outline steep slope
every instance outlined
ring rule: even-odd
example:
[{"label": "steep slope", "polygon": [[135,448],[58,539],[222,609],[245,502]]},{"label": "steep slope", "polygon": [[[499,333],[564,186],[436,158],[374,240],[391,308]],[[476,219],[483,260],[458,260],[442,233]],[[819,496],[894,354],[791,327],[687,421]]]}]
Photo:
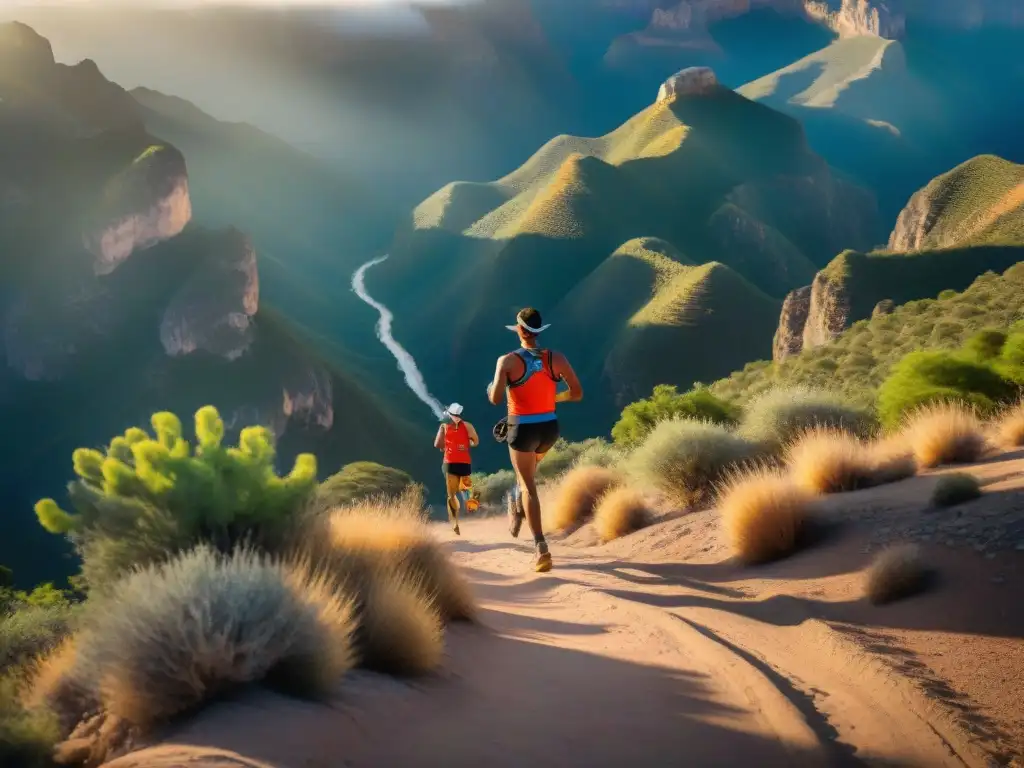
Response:
[{"label": "steep slope", "polygon": [[873,34],[841,38],[829,46],[738,89],[744,95],[792,115],[804,124],[812,147],[834,165],[877,193],[883,217],[892,221],[919,183],[970,156],[987,153],[1003,154],[1013,160],[1024,160],[1017,137],[1024,126],[1024,92],[1019,88],[1024,69],[1016,54],[1020,31],[1000,24],[970,26],[936,26],[924,8],[907,8],[907,27],[893,41]]},{"label": "steep slope", "polygon": [[[713,377],[741,358],[694,353],[684,365],[663,367],[665,353],[725,307],[716,294],[756,297],[750,344],[736,347],[740,355],[768,350],[779,299],[849,242],[871,243],[876,239],[873,202],[865,192],[838,178],[807,147],[798,123],[719,86],[710,70],[687,70],[667,81],[657,102],[607,135],[596,138],[557,136],[514,172],[491,184],[458,182],[447,186],[417,207],[394,240],[389,261],[370,280],[372,293],[397,308],[396,334],[418,354],[422,368],[461,397],[465,365],[481,366],[511,342],[501,328],[519,305],[537,305],[554,323],[582,330],[558,332],[558,346],[582,345],[576,358],[581,368],[605,374],[588,417],[608,418],[613,402],[660,381],[690,384],[696,376]],[[642,258],[627,252],[646,249],[636,245],[619,248],[637,238],[655,238],[663,243]],[[708,265],[704,273],[679,276],[664,271],[685,261],[691,265]],[[713,346],[719,341],[697,332],[702,344]],[[615,305],[614,323],[602,305]],[[654,289],[662,282],[668,283],[667,294]],[[623,295],[608,295],[612,285]]]},{"label": "steep slope", "polygon": [[900,215],[886,250],[861,253],[846,250],[815,276],[809,288],[798,289],[788,296],[776,337],[775,359],[781,359],[800,350],[826,343],[855,322],[868,317],[882,300],[896,305],[937,295],[942,290],[964,290],[977,276],[989,270],[1002,271],[1024,259],[1024,167],[993,156],[979,156],[938,177],[914,195]]},{"label": "steep slope", "polygon": [[[413,472],[423,470],[430,436],[398,415],[400,410],[366,388],[347,351],[334,349],[262,301],[258,252],[249,237],[236,228],[207,229],[193,221],[190,176],[181,149],[146,131],[137,102],[91,65],[67,67],[55,63],[48,42],[23,25],[0,25],[0,252],[0,418],[14,438],[0,445],[0,485],[5,505],[0,557],[31,579],[53,577],[38,571],[39,553],[60,546],[33,521],[32,504],[40,497],[57,493],[67,480],[71,450],[100,443],[132,424],[145,423],[154,411],[171,409],[186,417],[204,403],[218,406],[233,431],[255,422],[271,426],[280,437],[281,460],[316,446],[326,473],[357,457],[404,465]],[[342,436],[353,432],[364,436],[357,444]]]},{"label": "steep slope", "polygon": [[[838,390],[853,401],[870,408],[874,405],[876,391],[894,364],[910,351],[958,348],[974,333],[987,328],[1008,328],[1024,319],[1024,265],[1017,263],[1001,274],[986,272],[975,279],[961,293],[950,289],[897,306],[883,304],[867,318],[858,321],[827,342],[772,362],[762,361],[750,364],[712,385],[714,393],[742,404],[770,387],[804,385]],[[971,254],[960,253],[960,259],[969,259]]]}]

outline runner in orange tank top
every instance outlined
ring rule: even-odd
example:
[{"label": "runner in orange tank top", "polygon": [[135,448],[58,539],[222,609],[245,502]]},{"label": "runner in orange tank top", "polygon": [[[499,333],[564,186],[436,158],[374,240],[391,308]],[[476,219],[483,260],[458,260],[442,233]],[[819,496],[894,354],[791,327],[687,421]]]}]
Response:
[{"label": "runner in orange tank top", "polygon": [[[509,447],[511,462],[518,481],[509,502],[510,529],[514,537],[518,536],[523,517],[528,521],[536,546],[536,571],[543,572],[550,570],[553,562],[542,529],[540,504],[536,484],[536,467],[560,436],[555,404],[562,402],[576,402],[582,399],[583,390],[575,372],[562,353],[538,347],[537,336],[547,328],[536,308],[525,308],[518,313],[516,325],[506,327],[518,334],[521,345],[519,349],[498,359],[494,378],[488,388],[488,397],[492,404],[499,405],[507,390],[508,412],[505,439]],[[565,382],[569,390],[557,392],[559,382]]]},{"label": "runner in orange tank top", "polygon": [[477,432],[471,423],[462,419],[463,407],[457,403],[453,403],[446,409],[445,414],[449,419],[449,423],[442,423],[435,437],[434,446],[443,453],[442,471],[445,477],[449,518],[455,534],[461,535],[458,518],[459,502],[458,494],[461,490],[462,480],[472,474],[470,450],[480,444]]}]

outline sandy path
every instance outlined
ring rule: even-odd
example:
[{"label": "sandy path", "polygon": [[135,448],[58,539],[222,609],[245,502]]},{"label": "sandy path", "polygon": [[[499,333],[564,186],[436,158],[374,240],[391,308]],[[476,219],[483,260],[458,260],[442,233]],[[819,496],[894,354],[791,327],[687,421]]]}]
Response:
[{"label": "sandy path", "polygon": [[[111,766],[258,765],[295,768],[386,766],[754,766],[986,766],[945,712],[902,675],[806,609],[806,602],[784,595],[772,597],[771,573],[759,575],[757,601],[749,585],[722,577],[721,564],[636,564],[613,547],[596,550],[555,543],[556,570],[541,576],[529,570],[529,547],[509,540],[501,520],[465,521],[459,540],[446,531],[455,557],[473,580],[484,608],[482,626],[455,626],[448,633],[446,662],[439,676],[409,684],[361,672],[346,681],[340,700],[332,707],[303,703],[260,692],[211,708],[170,736],[167,761],[151,751],[127,756]],[[683,535],[694,547],[701,544],[700,519],[666,522],[622,542],[636,552],[669,547]],[[207,747],[235,754],[216,763],[198,762]],[[750,606],[753,610],[727,611],[728,604]]]}]

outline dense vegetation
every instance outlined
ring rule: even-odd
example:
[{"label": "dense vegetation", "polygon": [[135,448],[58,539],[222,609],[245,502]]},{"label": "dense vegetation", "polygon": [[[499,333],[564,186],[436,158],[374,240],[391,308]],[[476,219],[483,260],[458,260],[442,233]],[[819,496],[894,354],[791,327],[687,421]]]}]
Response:
[{"label": "dense vegetation", "polygon": [[[276,442],[272,432],[261,426],[243,428],[236,447],[225,444],[225,423],[214,407],[199,408],[190,434],[172,412],[153,414],[151,433],[135,427],[112,439],[103,451],[81,448],[72,455],[76,478],[67,488],[73,511],[64,511],[53,499],[41,499],[35,510],[45,530],[70,537],[83,565],[72,592],[44,584],[29,592],[13,590],[10,570],[0,569],[0,757],[26,765],[47,765],[54,742],[65,737],[87,715],[117,716],[130,730],[147,729],[199,707],[232,686],[258,682],[294,696],[330,698],[343,674],[356,664],[401,676],[428,672],[441,661],[443,623],[472,617],[475,608],[464,582],[426,528],[421,492],[403,472],[367,462],[350,466],[319,487],[313,454],[300,454],[291,472],[282,476],[275,469]],[[116,748],[123,732],[94,735],[94,755]]]},{"label": "dense vegetation", "polygon": [[804,386],[835,389],[851,401],[866,406],[873,405],[878,389],[896,363],[911,351],[955,349],[976,333],[987,328],[1008,329],[1024,317],[1024,266],[1013,266],[1001,275],[989,272],[979,277],[963,292],[944,291],[935,298],[911,302],[894,308],[892,312],[856,322],[833,342],[810,349],[778,363],[763,361],[749,364],[729,377],[711,385],[712,392],[718,396],[740,404],[773,387]]}]

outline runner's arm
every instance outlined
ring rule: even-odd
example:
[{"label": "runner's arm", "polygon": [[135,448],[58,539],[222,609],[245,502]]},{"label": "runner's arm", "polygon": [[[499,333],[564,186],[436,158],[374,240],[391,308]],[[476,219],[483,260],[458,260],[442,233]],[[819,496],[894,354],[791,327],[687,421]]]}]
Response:
[{"label": "runner's arm", "polygon": [[477,433],[473,425],[467,421],[463,423],[466,423],[467,431],[469,436],[470,446],[476,448],[479,444],[479,438]]},{"label": "runner's arm", "polygon": [[507,360],[507,356],[502,356],[497,362],[493,381],[488,387],[488,399],[494,405],[501,405],[508,379],[506,366]]},{"label": "runner's arm", "polygon": [[556,395],[556,402],[579,402],[583,397],[583,388],[574,370],[568,362],[564,355],[560,353],[555,353],[552,361],[552,365],[555,374],[567,384],[569,390],[561,392]]},{"label": "runner's arm", "polygon": [[437,450],[444,450],[444,424],[440,425],[437,433],[435,437],[434,446]]}]

